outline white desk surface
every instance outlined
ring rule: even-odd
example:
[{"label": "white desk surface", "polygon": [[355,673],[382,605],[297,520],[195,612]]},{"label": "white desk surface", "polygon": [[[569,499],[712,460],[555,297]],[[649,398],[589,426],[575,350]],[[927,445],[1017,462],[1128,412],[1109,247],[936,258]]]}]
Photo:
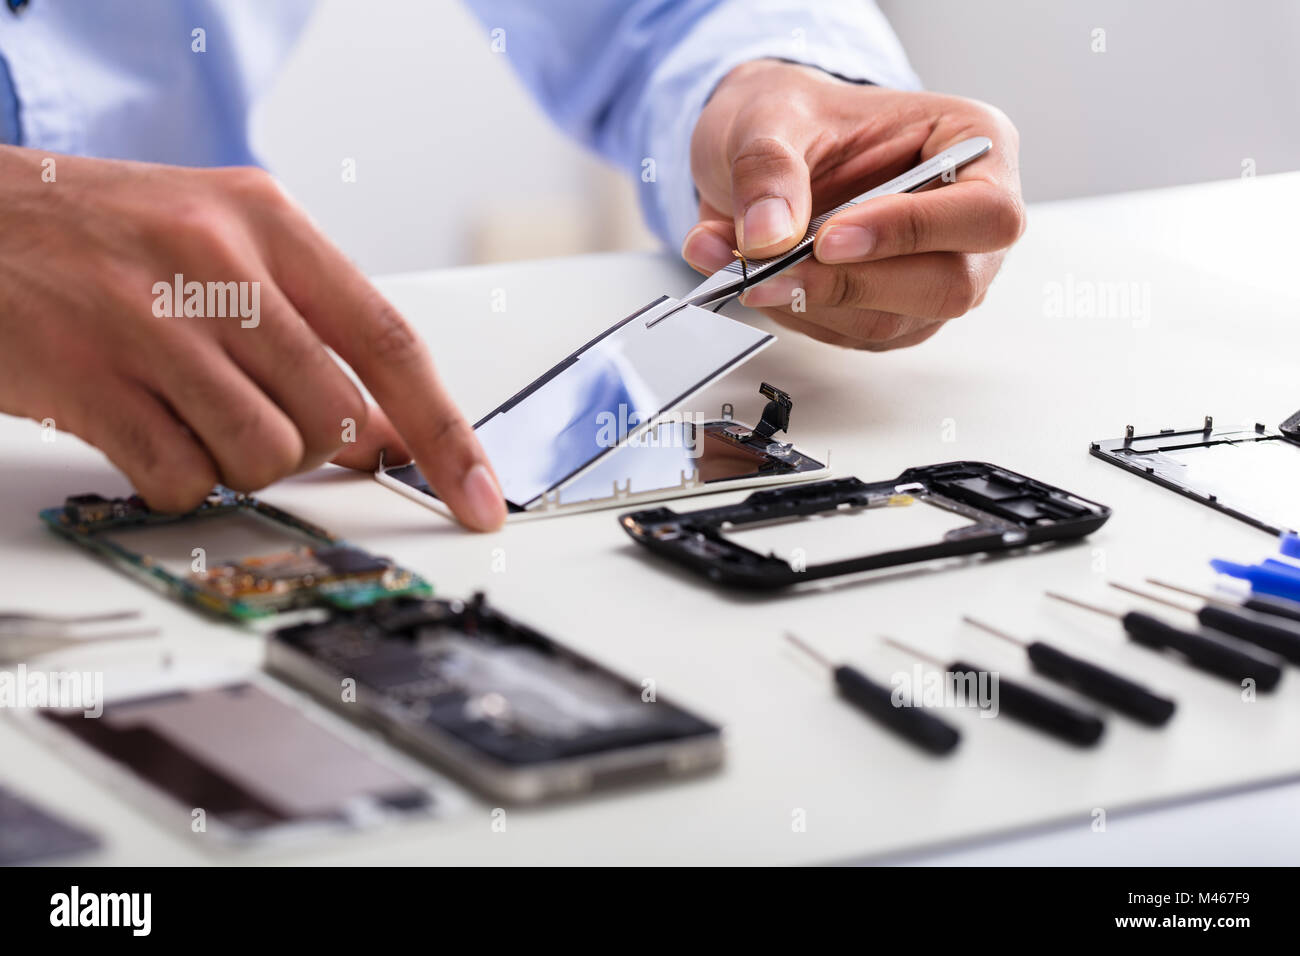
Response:
[{"label": "white desk surface", "polygon": [[[813,454],[831,448],[835,474],[887,479],[907,466],[961,459],[991,460],[1113,506],[1112,521],[1084,545],[771,600],[723,593],[652,561],[623,535],[610,511],[518,524],[490,537],[463,534],[434,514],[361,476],[331,468],[269,488],[263,497],[425,574],[445,596],[485,589],[500,607],[725,724],[729,751],[722,772],[692,781],[617,792],[543,809],[509,811],[506,833],[492,832],[489,805],[475,800],[456,818],[343,838],[259,859],[311,863],[795,863],[881,859],[927,862],[1158,863],[1294,863],[1300,856],[1295,784],[1136,814],[1127,809],[1300,777],[1300,674],[1290,673],[1276,694],[1241,704],[1233,687],[1121,642],[1108,622],[1045,601],[1048,586],[1118,605],[1101,582],[1150,574],[1206,583],[1211,555],[1256,560],[1273,546],[1268,536],[1089,457],[1088,440],[1115,437],[1128,422],[1146,430],[1215,420],[1277,423],[1300,406],[1294,368],[1300,334],[1289,211],[1300,205],[1300,173],[1276,177],[1040,205],[983,306],[920,347],[881,355],[837,350],[778,330],[781,341],[691,404],[706,413],[731,400],[743,420],[758,412],[760,379],[793,394],[792,438]],[[1181,712],[1160,732],[1113,717],[1101,747],[1079,752],[1008,722],[956,713],[966,738],[953,758],[928,760],[835,699],[824,676],[782,644],[785,628],[884,675],[911,663],[875,640],[888,632],[941,653],[959,650],[1013,675],[1024,667],[1018,655],[958,624],[967,611],[1111,661],[1178,697]],[[472,419],[576,345],[655,295],[688,289],[694,276],[665,256],[608,255],[390,277],[381,286],[430,339],[447,382]],[[0,421],[0,557],[5,605],[66,609],[141,608],[166,637],[100,651],[93,660],[109,671],[153,664],[164,647],[184,662],[261,660],[257,637],[201,619],[52,537],[35,514],[75,492],[125,493],[126,486],[97,453],[67,436],[43,444],[37,424],[5,418]],[[143,813],[91,772],[0,721],[1,779],[106,836],[107,848],[87,863],[200,863],[223,859],[188,834],[188,821]],[[1136,283],[1151,294],[1149,318],[1049,318],[1044,305],[1052,283]],[[1109,812],[1106,834],[1090,830],[1095,807]],[[988,838],[1036,828],[1039,835],[988,842]],[[791,827],[795,810],[805,812],[806,831]],[[491,308],[501,289],[507,310]]]}]

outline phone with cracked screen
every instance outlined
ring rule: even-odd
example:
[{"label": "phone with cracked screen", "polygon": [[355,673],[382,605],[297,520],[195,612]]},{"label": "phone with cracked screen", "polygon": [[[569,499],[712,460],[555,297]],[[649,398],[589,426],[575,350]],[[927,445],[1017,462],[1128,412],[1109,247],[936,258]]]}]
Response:
[{"label": "phone with cracked screen", "polygon": [[457,789],[418,764],[256,671],[204,667],[187,674],[171,670],[111,675],[118,689],[105,695],[98,717],[76,709],[44,709],[27,721],[34,731],[81,766],[88,766],[166,828],[204,840],[213,848],[265,848],[440,816],[464,800]]},{"label": "phone with cracked screen", "polygon": [[[763,421],[750,428],[722,414],[717,417],[682,412],[682,403],[774,342],[776,337],[737,321],[666,297],[614,325],[575,351],[481,419],[474,428],[501,482],[511,519],[552,515],[709,492],[811,479],[828,474],[827,464],[778,439]],[[447,512],[415,464],[387,467],[382,462],[375,478],[385,485],[435,510]]]},{"label": "phone with cracked screen", "polygon": [[[489,605],[481,594],[469,600],[399,599],[279,630],[269,638],[267,668],[345,715],[378,728],[398,744],[497,800],[525,803],[576,794],[621,783],[679,776],[711,769],[722,761],[720,728],[632,680],[620,676]],[[355,703],[341,703],[338,687],[347,680],[356,688]]]}]

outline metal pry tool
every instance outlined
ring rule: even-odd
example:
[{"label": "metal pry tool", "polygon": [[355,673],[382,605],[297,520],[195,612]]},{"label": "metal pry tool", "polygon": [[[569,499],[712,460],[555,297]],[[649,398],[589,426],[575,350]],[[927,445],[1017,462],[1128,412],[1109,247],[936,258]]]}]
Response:
[{"label": "metal pry tool", "polygon": [[158,628],[140,628],[110,631],[91,631],[79,630],[82,626],[136,619],[141,615],[138,610],[123,611],[75,615],[59,615],[4,611],[0,611],[0,664],[19,662],[59,650],[71,649],[107,641],[124,640],[157,636]]},{"label": "metal pry tool", "polygon": [[885,183],[861,194],[812,219],[805,234],[794,247],[780,255],[765,259],[746,259],[741,257],[709,276],[688,294],[682,297],[675,308],[646,320],[647,327],[656,324],[686,305],[717,308],[746,289],[791,267],[812,255],[814,243],[820,228],[836,215],[868,200],[882,196],[915,192],[942,180],[958,168],[982,156],[992,148],[992,141],[987,137],[974,137],[959,142]]}]

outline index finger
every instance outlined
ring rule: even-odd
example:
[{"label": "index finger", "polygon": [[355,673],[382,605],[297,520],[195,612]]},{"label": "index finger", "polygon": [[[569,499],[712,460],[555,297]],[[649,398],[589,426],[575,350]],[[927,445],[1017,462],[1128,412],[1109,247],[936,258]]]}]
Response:
[{"label": "index finger", "polygon": [[[919,149],[918,162],[930,159],[960,141],[979,134],[989,137],[993,146],[986,154],[955,171],[955,179],[915,193],[880,196],[833,216],[819,231],[813,247],[816,259],[827,264],[862,262],[926,252],[990,253],[1011,246],[1024,232],[1025,218],[1018,173],[1018,136],[1013,126],[998,111],[986,110],[975,114],[984,118],[975,124],[941,122]],[[958,101],[963,116],[970,113],[970,103]]]},{"label": "index finger", "polygon": [[819,231],[814,243],[814,256],[825,264],[864,262],[906,255],[943,251],[974,253],[993,252],[1013,244],[1024,231],[1025,215],[1018,193],[1004,185],[980,179],[963,180],[916,193],[891,195],[870,199],[833,217]]},{"label": "index finger", "polygon": [[305,218],[267,253],[274,260],[271,271],[306,321],[356,372],[402,438],[431,487],[465,526],[482,531],[497,530],[505,521],[506,509],[500,486],[485,453],[470,426],[443,386],[424,343],[400,313],[338,249],[315,232]]}]

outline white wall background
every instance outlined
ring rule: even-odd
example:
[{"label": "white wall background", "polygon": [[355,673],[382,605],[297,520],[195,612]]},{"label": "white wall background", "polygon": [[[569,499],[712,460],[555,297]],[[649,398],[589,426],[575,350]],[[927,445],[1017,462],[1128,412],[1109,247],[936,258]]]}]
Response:
[{"label": "white wall background", "polygon": [[[997,105],[1010,115],[1022,133],[1022,179],[1027,199],[1050,199],[1240,177],[1244,160],[1253,160],[1258,174],[1300,169],[1300,1],[1286,0],[880,0],[928,89],[974,97]],[[1092,53],[1093,30],[1105,30],[1105,53]]]},{"label": "white wall background", "polygon": [[[491,53],[486,32],[456,0],[324,0],[294,56],[255,119],[255,140],[269,165],[336,241],[370,273],[415,270],[483,260],[540,256],[606,248],[643,248],[653,243],[638,223],[629,185],[550,128],[510,72],[506,57]],[[1259,174],[1300,168],[1300,2],[1290,0],[881,0],[928,88],[985,99],[1005,109],[1021,129],[1024,190],[1031,201],[1238,177],[1248,160]],[[356,160],[357,182],[345,183],[341,174],[344,159]],[[1092,52],[1097,28],[1105,31],[1105,53]]]},{"label": "white wall background", "polygon": [[[370,273],[387,273],[493,259],[534,257],[605,248],[653,247],[634,212],[631,190],[618,175],[553,129],[513,75],[505,56],[491,52],[487,33],[458,0],[324,0],[276,85],[254,119],[254,141],[260,155],[325,230]],[[356,160],[356,182],[343,182],[343,160]]]}]

